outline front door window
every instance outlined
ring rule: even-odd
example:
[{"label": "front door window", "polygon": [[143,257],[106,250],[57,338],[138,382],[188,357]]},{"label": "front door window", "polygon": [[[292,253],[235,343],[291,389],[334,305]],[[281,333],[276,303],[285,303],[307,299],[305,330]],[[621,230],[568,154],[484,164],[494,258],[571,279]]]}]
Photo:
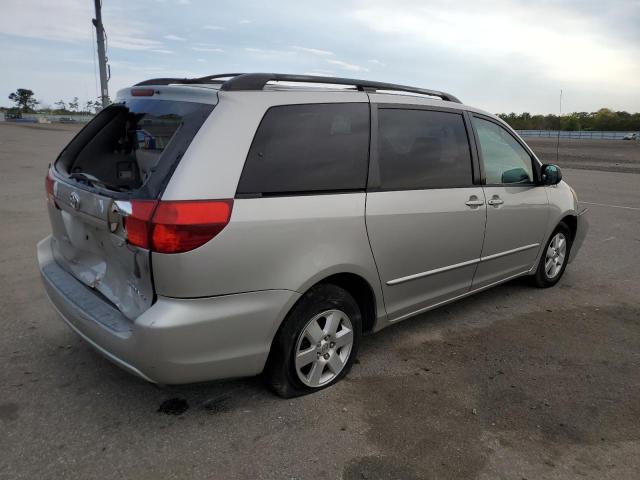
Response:
[{"label": "front door window", "polygon": [[486,185],[525,184],[533,183],[533,173],[531,157],[527,151],[502,127],[492,122],[480,118],[474,117],[473,121],[478,135],[485,171]]}]

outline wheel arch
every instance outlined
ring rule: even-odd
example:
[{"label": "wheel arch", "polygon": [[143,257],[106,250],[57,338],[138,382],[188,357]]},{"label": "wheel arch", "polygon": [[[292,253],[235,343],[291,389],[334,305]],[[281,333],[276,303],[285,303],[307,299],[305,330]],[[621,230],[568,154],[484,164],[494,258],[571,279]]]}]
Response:
[{"label": "wheel arch", "polygon": [[342,288],[351,294],[358,305],[362,315],[362,327],[363,333],[368,333],[374,330],[377,316],[376,297],[371,285],[362,276],[348,272],[343,272],[331,275],[319,281],[315,285],[328,283]]},{"label": "wheel arch", "polygon": [[378,320],[386,317],[381,289],[367,277],[366,272],[361,272],[356,269],[339,268],[341,269],[332,268],[319,273],[295,290],[301,295],[297,301],[287,310],[276,330],[280,328],[284,320],[289,313],[302,298],[312,289],[318,285],[323,284],[332,284],[342,288],[348,292],[353,296],[359,307],[362,314],[363,326],[363,333],[369,333],[379,329]]},{"label": "wheel arch", "polygon": [[571,214],[566,214],[558,223],[565,223],[571,232],[571,240],[573,241],[575,238],[577,231],[577,215]]}]

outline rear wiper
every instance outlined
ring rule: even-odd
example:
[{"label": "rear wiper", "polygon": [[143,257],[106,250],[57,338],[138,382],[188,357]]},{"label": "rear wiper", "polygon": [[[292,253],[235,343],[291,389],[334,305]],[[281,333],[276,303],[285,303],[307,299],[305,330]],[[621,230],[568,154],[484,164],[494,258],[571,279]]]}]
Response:
[{"label": "rear wiper", "polygon": [[68,177],[78,180],[82,180],[90,186],[95,186],[102,187],[106,189],[118,191],[122,191],[121,187],[114,185],[107,184],[96,177],[92,175],[86,173],[80,172],[72,172]]}]

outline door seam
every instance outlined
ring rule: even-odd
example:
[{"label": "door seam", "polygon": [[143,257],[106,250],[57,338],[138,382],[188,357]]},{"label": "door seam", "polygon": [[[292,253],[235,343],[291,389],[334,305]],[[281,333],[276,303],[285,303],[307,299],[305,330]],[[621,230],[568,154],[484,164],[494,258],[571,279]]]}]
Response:
[{"label": "door seam", "polygon": [[[484,206],[485,218],[483,234],[483,238],[479,254],[478,255],[478,259],[482,259],[482,253],[484,250],[484,246],[486,238],[488,214],[487,197],[485,189],[483,185],[480,185],[482,192],[484,200]],[[473,289],[476,275],[481,263],[480,260],[476,265],[474,271],[468,291],[472,291]]]},{"label": "door seam", "polygon": [[[367,219],[367,214],[368,192],[365,192],[365,203],[364,216],[365,232],[367,237],[367,241],[371,254],[376,271],[377,276],[379,281],[379,286],[382,299],[383,307],[386,316],[387,324],[389,321],[389,316],[386,304],[382,278],[377,263],[371,242],[368,230]],[[374,327],[375,330],[375,324]]]}]

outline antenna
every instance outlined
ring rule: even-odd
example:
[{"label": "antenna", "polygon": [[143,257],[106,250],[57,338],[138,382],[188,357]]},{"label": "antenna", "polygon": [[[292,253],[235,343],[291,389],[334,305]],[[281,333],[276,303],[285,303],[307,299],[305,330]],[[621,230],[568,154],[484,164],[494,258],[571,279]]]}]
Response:
[{"label": "antenna", "polygon": [[559,159],[559,147],[560,135],[561,127],[562,105],[562,101],[563,91],[561,88],[560,93],[559,104],[558,131],[557,135],[556,156],[556,164],[558,163]]}]

